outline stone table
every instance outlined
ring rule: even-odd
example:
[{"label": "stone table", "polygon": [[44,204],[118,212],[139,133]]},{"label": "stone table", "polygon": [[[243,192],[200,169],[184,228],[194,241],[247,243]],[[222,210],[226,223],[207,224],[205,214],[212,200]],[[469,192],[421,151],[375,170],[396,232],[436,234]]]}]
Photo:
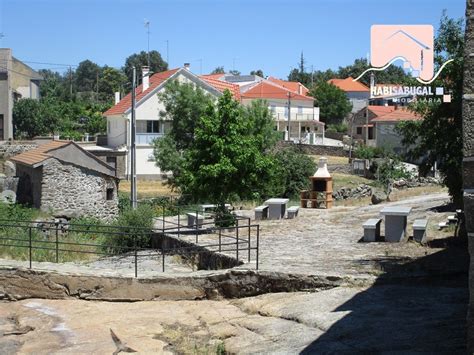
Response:
[{"label": "stone table", "polygon": [[407,217],[411,211],[412,207],[396,206],[389,207],[384,207],[380,212],[381,216],[385,216],[385,241],[390,242],[401,242],[405,238],[406,234],[407,221]]},{"label": "stone table", "polygon": [[269,206],[268,220],[269,219],[280,219],[284,218],[287,203],[289,202],[289,199],[285,198],[273,198],[266,200],[264,204]]}]

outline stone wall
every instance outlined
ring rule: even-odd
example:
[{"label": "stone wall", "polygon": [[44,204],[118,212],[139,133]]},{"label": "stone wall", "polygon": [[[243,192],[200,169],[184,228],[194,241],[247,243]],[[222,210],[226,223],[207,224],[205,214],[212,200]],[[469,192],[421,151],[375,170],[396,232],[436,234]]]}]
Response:
[{"label": "stone wall", "polygon": [[[308,144],[298,144],[297,147],[307,154],[316,155],[322,155],[335,156],[348,157],[348,151],[343,150],[343,147],[333,146],[310,145]],[[289,146],[287,145],[295,146],[293,143],[281,142],[279,143],[283,146]]]},{"label": "stone wall", "polygon": [[[72,164],[61,163],[59,160],[52,158],[45,162],[43,166],[42,183],[41,209],[47,212],[53,211],[54,215],[58,216],[75,217],[84,216],[97,218],[107,221],[111,220],[118,216],[118,183],[116,179]],[[113,188],[113,198],[108,201],[106,197],[108,188]]]},{"label": "stone wall", "polygon": [[7,159],[18,154],[37,148],[38,144],[31,142],[27,142],[29,143],[6,143],[0,144],[0,159]]},{"label": "stone wall", "polygon": [[465,46],[464,65],[463,110],[463,146],[464,150],[463,171],[464,197],[464,208],[468,238],[469,251],[471,256],[469,275],[470,300],[468,308],[467,327],[468,353],[474,353],[474,27],[474,0],[467,0]]}]

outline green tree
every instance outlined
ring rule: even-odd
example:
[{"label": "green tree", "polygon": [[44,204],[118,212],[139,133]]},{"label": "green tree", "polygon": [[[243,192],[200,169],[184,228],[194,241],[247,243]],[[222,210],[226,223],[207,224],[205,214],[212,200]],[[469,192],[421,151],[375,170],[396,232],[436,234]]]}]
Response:
[{"label": "green tree", "polygon": [[436,162],[455,204],[461,207],[463,202],[462,195],[462,96],[463,70],[464,32],[462,19],[456,20],[448,18],[444,11],[435,40],[435,63],[438,68],[448,59],[454,59],[454,61],[448,64],[433,83],[433,87],[443,87],[445,91],[451,94],[452,98],[450,103],[428,102],[419,102],[411,107],[425,118],[421,121],[412,121],[400,123],[397,127],[404,137],[403,142],[409,149],[408,156],[413,159],[423,159],[420,168],[421,172],[427,172]]},{"label": "green tree", "polygon": [[275,168],[275,162],[273,158],[261,151],[260,146],[252,133],[251,121],[247,119],[244,111],[238,102],[233,99],[231,94],[227,89],[219,99],[216,105],[210,104],[205,113],[199,120],[195,129],[195,140],[193,146],[188,150],[184,152],[184,167],[178,183],[184,191],[198,200],[208,200],[223,207],[225,202],[257,197],[254,193],[264,190],[269,182],[266,178],[271,176]]},{"label": "green tree", "polygon": [[346,93],[334,85],[326,82],[327,81],[321,81],[310,90],[309,94],[315,98],[315,103],[320,109],[320,118],[327,123],[339,123],[351,110],[352,106],[347,97]]},{"label": "green tree", "polygon": [[115,92],[123,92],[123,89],[127,81],[125,74],[121,71],[112,67],[104,66],[101,77],[99,79],[99,97],[102,102],[106,102],[110,103],[114,102]]},{"label": "green tree", "polygon": [[16,102],[13,108],[13,114],[14,136],[17,138],[31,138],[37,135],[43,134],[45,129],[42,123],[41,118],[41,105],[39,101],[33,99],[25,98],[26,99],[21,99]]},{"label": "green tree", "polygon": [[260,69],[256,70],[252,70],[250,73],[250,75],[256,75],[262,77],[264,77],[264,74],[262,70]]},{"label": "green tree", "polygon": [[43,80],[40,81],[40,96],[43,98],[49,97],[58,99],[64,97],[64,87],[63,83],[64,79],[60,73],[47,69],[42,69],[37,72],[42,76]]},{"label": "green tree", "polygon": [[212,74],[225,74],[225,71],[223,66],[219,66],[215,68],[211,73]]},{"label": "green tree", "polygon": [[[141,51],[141,52],[133,54],[126,58],[125,64],[123,70],[127,78],[129,84],[128,86],[129,90],[131,87],[133,67],[134,65],[139,74],[142,66],[148,66],[148,53],[145,51]],[[149,52],[150,65],[150,70],[152,73],[156,73],[168,70],[168,63],[165,62],[159,52],[155,50]]]},{"label": "green tree", "polygon": [[97,82],[99,77],[101,73],[101,69],[99,65],[89,60],[85,60],[80,62],[74,74],[75,82],[75,87],[76,91],[81,92],[95,92],[97,89]]}]

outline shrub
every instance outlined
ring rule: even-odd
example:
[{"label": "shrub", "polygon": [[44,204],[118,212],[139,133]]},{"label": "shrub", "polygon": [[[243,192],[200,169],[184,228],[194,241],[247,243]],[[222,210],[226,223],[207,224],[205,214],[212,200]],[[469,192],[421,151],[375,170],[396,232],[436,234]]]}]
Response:
[{"label": "shrub", "polygon": [[[108,235],[105,239],[104,247],[109,252],[114,253],[121,253],[133,250],[135,246],[139,248],[147,248],[151,247],[151,237],[154,221],[153,219],[154,213],[153,209],[146,205],[141,205],[136,210],[128,209],[121,213],[117,219],[112,225],[113,226],[117,227],[117,234]],[[121,235],[121,233],[126,233],[126,235]]]},{"label": "shrub", "polygon": [[347,133],[348,129],[348,127],[346,123],[340,123],[336,124],[329,124],[326,130],[330,132]]},{"label": "shrub", "polygon": [[316,167],[315,162],[309,157],[294,147],[288,147],[280,150],[276,152],[275,157],[279,163],[280,173],[278,177],[279,181],[283,186],[281,195],[285,197],[292,197],[298,195],[301,190],[307,188],[309,183],[308,177],[314,174]]}]

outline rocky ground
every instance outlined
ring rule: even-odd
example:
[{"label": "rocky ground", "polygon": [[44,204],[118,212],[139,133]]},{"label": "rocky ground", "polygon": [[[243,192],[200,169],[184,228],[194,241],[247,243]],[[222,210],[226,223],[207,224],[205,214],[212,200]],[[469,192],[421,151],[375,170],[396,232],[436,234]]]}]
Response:
[{"label": "rocky ground", "polygon": [[126,303],[100,302],[73,300],[40,300],[36,299],[0,303],[0,352],[5,354],[16,353],[112,353],[117,349],[110,332],[110,328],[126,346],[143,353],[271,353],[339,353],[410,353],[421,352],[454,354],[463,352],[465,341],[464,332],[467,298],[465,279],[457,278],[446,282],[410,285],[376,285],[369,287],[338,287],[318,292],[277,293],[235,300],[207,301],[161,301]]}]

